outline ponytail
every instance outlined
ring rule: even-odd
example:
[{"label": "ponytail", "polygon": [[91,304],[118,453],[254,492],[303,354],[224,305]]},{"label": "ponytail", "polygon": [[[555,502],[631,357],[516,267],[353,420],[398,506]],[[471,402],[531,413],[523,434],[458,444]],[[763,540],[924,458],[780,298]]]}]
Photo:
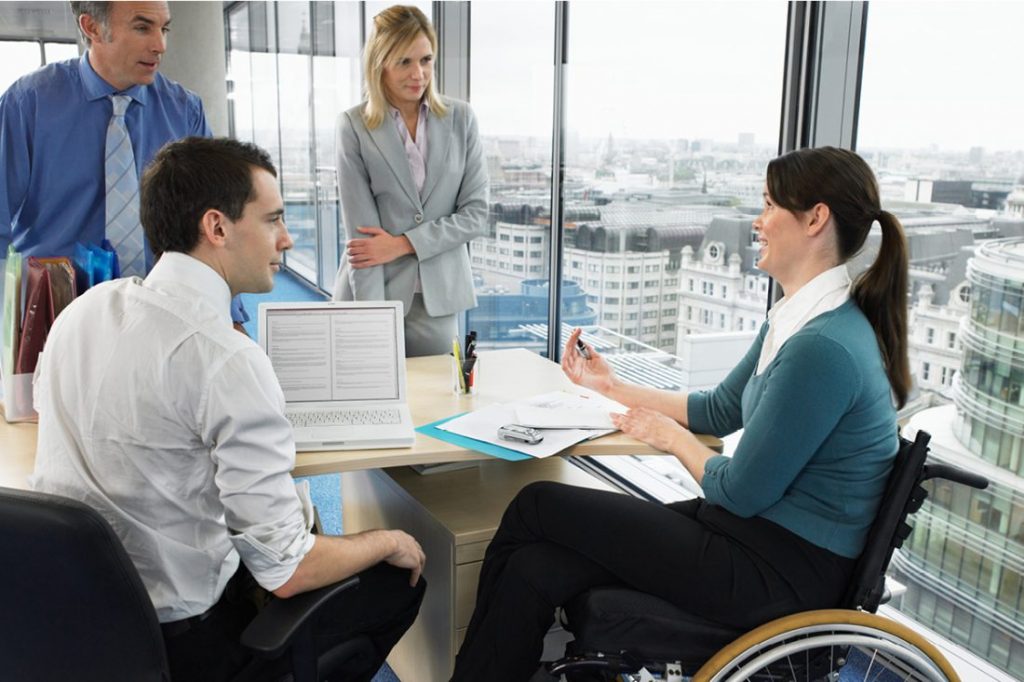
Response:
[{"label": "ponytail", "polygon": [[877,219],[881,226],[882,236],[881,245],[874,263],[858,276],[851,290],[851,295],[869,321],[874,330],[888,378],[900,409],[905,405],[911,385],[911,380],[907,349],[907,331],[908,247],[901,224],[895,216],[885,210],[878,212]]}]

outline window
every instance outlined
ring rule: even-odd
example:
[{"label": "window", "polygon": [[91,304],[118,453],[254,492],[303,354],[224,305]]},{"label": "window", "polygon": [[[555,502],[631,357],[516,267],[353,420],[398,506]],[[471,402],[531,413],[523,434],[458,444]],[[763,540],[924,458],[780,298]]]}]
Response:
[{"label": "window", "polygon": [[350,2],[232,3],[226,11],[229,108],[229,129],[235,137],[258,144],[268,150],[278,169],[288,225],[296,246],[284,256],[289,269],[322,290],[332,289],[345,236],[337,191],[334,131],[338,114],[361,101],[359,6]]},{"label": "window", "polygon": [[[883,203],[908,227],[912,271],[909,301],[918,327],[910,343],[911,366],[920,368],[919,382],[939,388],[961,385],[926,396],[932,404],[930,418],[948,415],[953,436],[934,434],[932,449],[964,447],[974,455],[1007,469],[1020,442],[1019,407],[1013,412],[1010,348],[1021,345],[1019,290],[995,284],[999,278],[982,271],[981,258],[969,264],[958,253],[970,254],[984,238],[1004,236],[1006,215],[1017,209],[1013,199],[1022,170],[1004,172],[1007,160],[1024,156],[1024,136],[1019,122],[1024,111],[1024,90],[1001,86],[999,72],[1007,64],[1024,67],[1019,51],[1008,47],[1024,19],[1024,8],[1017,3],[977,5],[955,2],[930,4],[925,14],[920,3],[871,3],[864,45],[863,77],[858,115],[857,148],[878,176]],[[1018,565],[997,563],[1008,555],[994,550],[1013,534],[995,496],[989,505],[943,511],[949,524],[967,528],[961,577],[990,592],[1007,570],[1019,571]],[[1001,600],[977,608],[963,601],[975,624],[968,645],[975,653],[1008,671],[1024,664],[1024,651],[1013,653],[1024,640],[1019,628],[1009,640],[990,612],[1016,613],[1020,605]],[[946,599],[938,599],[935,606],[935,629],[951,638],[964,628]],[[928,575],[928,594],[951,595],[961,588],[948,575]],[[935,247],[958,232],[966,238],[955,250]],[[988,526],[986,535],[965,521],[967,515]],[[936,89],[957,82],[955,97]],[[922,554],[915,546],[907,559],[919,564]],[[952,541],[935,551],[945,561]],[[970,330],[970,336],[957,340],[960,329]],[[964,277],[964,268],[978,276]]]},{"label": "window", "polygon": [[[478,330],[480,348],[513,342],[536,352],[546,352],[547,340],[540,336],[525,336],[515,330],[526,324],[546,326],[548,319],[548,294],[538,287],[524,293],[527,303],[516,302],[516,298],[492,293],[497,285],[519,294],[523,274],[534,280],[549,277],[543,232],[549,229],[534,222],[541,207],[550,207],[551,130],[553,81],[551,63],[554,34],[554,10],[548,2],[511,2],[474,3],[469,16],[469,97],[475,113],[488,166],[492,215],[501,207],[500,220],[514,231],[513,243],[532,245],[515,250],[514,258],[528,260],[510,273],[474,270],[479,306],[467,313],[466,328]],[[588,299],[600,290],[600,267],[579,257],[566,259],[565,278],[574,281],[576,286],[562,306],[562,321],[575,327],[597,324],[596,310]],[[508,38],[517,36],[516,60],[508,58]],[[583,268],[592,275],[584,280]]]}]

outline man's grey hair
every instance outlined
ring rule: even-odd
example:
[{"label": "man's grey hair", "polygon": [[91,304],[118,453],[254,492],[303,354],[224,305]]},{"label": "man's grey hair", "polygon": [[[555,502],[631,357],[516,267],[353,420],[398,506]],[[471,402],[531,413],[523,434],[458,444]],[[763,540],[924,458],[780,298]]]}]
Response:
[{"label": "man's grey hair", "polygon": [[[79,20],[82,15],[89,15],[101,26],[105,37],[109,36],[109,26],[110,2],[102,1],[73,1],[69,3],[76,21],[76,25],[79,25]],[[83,37],[87,45],[91,44],[91,40],[83,32]]]}]

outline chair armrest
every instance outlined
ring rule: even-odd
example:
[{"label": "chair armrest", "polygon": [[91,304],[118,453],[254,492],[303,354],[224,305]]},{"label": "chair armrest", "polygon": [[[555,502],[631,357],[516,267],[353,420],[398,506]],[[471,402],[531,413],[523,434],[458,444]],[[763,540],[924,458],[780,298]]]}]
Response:
[{"label": "chair armrest", "polygon": [[340,592],[359,586],[359,576],[353,576],[348,579],[285,599],[274,599],[262,609],[241,635],[241,644],[267,658],[274,658],[280,655],[291,643],[295,635],[310,618],[316,615],[321,607]]}]

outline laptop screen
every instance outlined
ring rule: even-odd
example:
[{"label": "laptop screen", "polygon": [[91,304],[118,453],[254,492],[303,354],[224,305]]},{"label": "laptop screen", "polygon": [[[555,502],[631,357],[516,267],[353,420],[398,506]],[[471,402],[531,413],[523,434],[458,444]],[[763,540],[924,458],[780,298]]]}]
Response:
[{"label": "laptop screen", "polygon": [[270,359],[288,404],[311,402],[342,402],[395,401],[401,398],[400,363],[405,350],[398,343],[402,320],[398,307],[392,305],[347,307],[343,304],[269,307],[264,310],[265,320],[263,345]]}]

